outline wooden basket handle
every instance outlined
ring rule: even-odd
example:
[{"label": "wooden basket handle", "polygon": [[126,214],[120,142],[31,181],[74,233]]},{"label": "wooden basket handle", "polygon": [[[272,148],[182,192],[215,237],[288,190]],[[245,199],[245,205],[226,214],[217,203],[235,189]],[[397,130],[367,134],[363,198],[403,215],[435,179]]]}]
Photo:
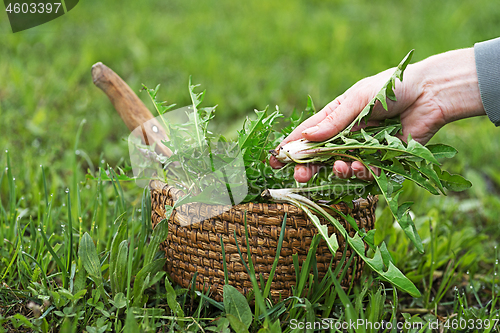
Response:
[{"label": "wooden basket handle", "polygon": [[[167,139],[166,133],[164,132],[163,128],[156,120],[149,110],[127,84],[112,70],[100,62],[92,66],[92,76],[94,84],[102,90],[106,94],[124,122],[131,131],[140,126],[142,127],[142,134],[140,137],[144,144],[149,145],[156,143],[155,151],[169,157],[173,154],[169,148],[164,145],[161,141]],[[148,124],[145,126],[146,121]]]}]

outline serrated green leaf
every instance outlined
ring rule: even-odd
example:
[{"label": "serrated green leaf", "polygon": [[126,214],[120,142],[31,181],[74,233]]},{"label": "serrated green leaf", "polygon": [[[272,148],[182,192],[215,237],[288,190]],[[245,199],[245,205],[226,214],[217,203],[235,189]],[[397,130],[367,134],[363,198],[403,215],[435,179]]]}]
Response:
[{"label": "serrated green leaf", "polygon": [[261,128],[263,124],[263,120],[267,114],[267,108],[262,111],[255,110],[257,117],[254,121],[248,117],[246,118],[244,123],[243,128],[239,133],[238,142],[240,149],[244,149],[248,147],[248,143],[250,139],[254,138],[257,131]]},{"label": "serrated green leaf", "polygon": [[408,143],[406,151],[411,154],[415,156],[420,157],[434,164],[440,165],[439,164],[439,163],[432,153],[424,146],[411,138],[411,134],[408,137]]},{"label": "serrated green leaf", "polygon": [[311,113],[315,114],[317,112],[315,107],[311,96],[309,95],[308,94],[306,109],[305,107],[305,112],[307,113]]},{"label": "serrated green leaf", "polygon": [[369,168],[370,171],[375,179],[380,190],[389,207],[392,214],[395,219],[420,253],[424,252],[423,246],[419,235],[409,213],[409,207],[412,203],[405,203],[400,206],[398,202],[399,197],[402,192],[401,190],[393,191],[391,187],[395,185],[387,178],[385,171],[383,169],[378,176],[374,171]]},{"label": "serrated green leaf", "polygon": [[354,139],[350,137],[340,137],[343,142],[337,142],[328,140],[322,143],[318,143],[311,147],[305,145],[304,150],[295,154],[295,161],[300,163],[325,162],[330,160],[337,155],[370,155],[379,152],[380,160],[388,160],[396,158],[401,158],[410,159],[410,157],[417,161],[426,161],[438,165],[439,163],[431,152],[424,146],[414,140],[409,136],[407,146],[399,139],[388,134],[388,132],[384,132],[385,140],[383,143],[371,136],[362,129],[360,131],[362,138],[358,139]]},{"label": "serrated green leaf", "polygon": [[452,158],[457,154],[457,150],[455,148],[448,145],[442,144],[428,144],[430,145],[426,145],[427,149],[433,154],[435,158]]},{"label": "serrated green leaf", "polygon": [[402,81],[403,79],[403,73],[407,66],[411,60],[414,50],[411,50],[400,63],[392,75],[379,92],[368,104],[361,112],[351,124],[344,129],[341,133],[341,135],[345,135],[350,132],[353,127],[358,124],[364,119],[366,120],[370,115],[377,100],[381,102],[385,110],[387,110],[387,104],[386,99],[389,98],[394,101],[396,100],[395,95],[393,91],[395,80],[397,78]]},{"label": "serrated green leaf", "polygon": [[[406,164],[410,166],[412,169],[412,173],[417,173],[422,174],[427,177],[428,180],[444,194],[445,194],[443,185],[436,172],[435,173],[435,168],[438,168],[440,170],[439,166],[434,164],[419,163],[417,166],[414,162],[410,161],[406,161]],[[435,192],[429,191],[433,194],[437,194]]]},{"label": "serrated green leaf", "polygon": [[463,191],[471,187],[473,184],[462,176],[457,174],[451,174],[448,172],[442,170],[435,165],[434,169],[438,175],[439,178],[442,182],[445,188],[449,190],[458,192]]},{"label": "serrated green leaf", "polygon": [[415,297],[421,297],[420,293],[413,283],[389,260],[388,266],[386,263],[388,260],[387,252],[386,250],[383,258],[381,248],[376,248],[374,258],[369,258],[366,256],[364,243],[357,232],[354,237],[350,236],[340,222],[315,203],[306,198],[296,194],[292,194],[280,198],[302,209],[310,219],[315,216],[308,207],[312,208],[332,223],[336,228],[344,237],[349,245],[372,270],[376,272],[385,280],[389,281],[397,287]]},{"label": "serrated green leaf", "polygon": [[[420,174],[427,170],[416,168],[411,168],[409,165],[407,169],[396,159],[392,159],[392,164],[389,162],[384,163],[372,157],[366,157],[365,162],[369,165],[374,166],[384,171],[399,175],[411,181],[424,188],[428,191],[433,194],[438,195],[439,193],[431,182],[427,179]],[[438,182],[439,186],[441,186],[440,180],[436,178]]]},{"label": "serrated green leaf", "polygon": [[205,94],[205,90],[200,93],[194,93],[194,89],[200,85],[192,85],[191,78],[190,76],[189,81],[189,90],[192,103],[193,111],[193,117],[194,127],[193,129],[196,133],[197,142],[199,147],[204,147],[206,141],[204,135],[205,134],[202,128],[200,116],[198,110],[199,106],[203,100]]},{"label": "serrated green leaf", "polygon": [[338,243],[336,236],[334,233],[332,235],[328,235],[328,229],[327,225],[324,225],[320,223],[319,218],[315,215],[314,214],[310,216],[309,217],[311,221],[315,226],[318,230],[318,231],[326,242],[328,247],[332,253],[336,252],[339,246]]}]

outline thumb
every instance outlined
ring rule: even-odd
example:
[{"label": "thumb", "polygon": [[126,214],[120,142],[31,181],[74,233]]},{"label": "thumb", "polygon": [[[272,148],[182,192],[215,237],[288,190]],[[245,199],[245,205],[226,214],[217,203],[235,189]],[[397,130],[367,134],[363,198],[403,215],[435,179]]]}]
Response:
[{"label": "thumb", "polygon": [[347,127],[363,109],[366,104],[363,98],[359,97],[347,97],[340,103],[334,101],[330,103],[322,110],[328,114],[322,121],[315,126],[305,129],[302,133],[304,138],[310,141],[324,141],[334,136]]}]

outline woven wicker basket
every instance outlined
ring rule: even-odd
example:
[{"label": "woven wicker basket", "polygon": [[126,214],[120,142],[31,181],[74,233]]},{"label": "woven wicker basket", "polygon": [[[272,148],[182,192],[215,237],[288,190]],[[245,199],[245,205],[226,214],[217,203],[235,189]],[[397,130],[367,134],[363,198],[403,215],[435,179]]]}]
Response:
[{"label": "woven wicker basket", "polygon": [[[224,282],[223,259],[227,264],[229,283],[245,294],[252,289],[252,284],[237,252],[234,231],[237,235],[237,241],[243,253],[243,259],[247,262],[244,220],[246,214],[252,258],[257,274],[261,274],[267,280],[275,257],[284,214],[287,213],[287,224],[281,253],[271,288],[271,297],[275,299],[292,295],[292,288],[297,281],[291,255],[298,253],[299,265],[305,260],[313,237],[318,231],[300,209],[288,204],[258,204],[248,203],[235,206],[225,212],[220,206],[198,204],[194,203],[178,207],[168,222],[169,231],[167,239],[161,246],[167,256],[166,269],[177,284],[186,287],[190,285],[195,272],[197,272],[196,285],[197,290],[211,290],[212,295],[216,300],[221,301]],[[154,145],[157,153],[169,156],[173,153],[161,143],[166,136],[159,123],[154,123],[155,119],[148,109],[124,81],[108,67],[99,62],[92,67],[93,82],[107,95],[122,119],[131,131],[140,126],[143,144]],[[152,215],[153,227],[165,217],[165,205],[172,205],[183,193],[158,180],[150,182],[152,201]],[[354,200],[354,209],[349,209],[346,204],[340,204],[335,207],[342,213],[353,216],[359,227],[369,231],[374,228],[376,197]],[[316,256],[319,277],[323,278],[333,257],[324,241],[318,246]],[[359,258],[351,261],[351,266],[342,268],[348,272],[340,284],[345,287],[359,279],[364,263]],[[343,236],[338,236],[339,247],[332,264],[332,269],[338,264],[346,247]],[[356,232],[342,217],[333,214],[344,226],[351,236]],[[189,220],[194,214],[198,217],[209,216],[213,217],[194,224],[189,224]],[[226,258],[223,258],[220,242],[221,236],[225,247]],[[334,227],[321,218],[322,223],[329,225],[329,233],[335,232]],[[358,256],[347,249],[348,259],[352,255]],[[151,127],[145,128],[147,122]]]},{"label": "woven wicker basket", "polygon": [[[189,220],[193,215],[202,216],[209,210],[221,210],[220,206],[201,204],[185,204],[174,212],[168,223],[169,230],[167,239],[160,248],[166,253],[166,269],[176,283],[185,288],[189,287],[196,271],[196,290],[211,290],[211,296],[218,301],[222,301],[222,293],[224,282],[223,256],[220,241],[221,235],[224,244],[229,283],[245,295],[253,288],[250,279],[237,251],[234,234],[236,230],[238,244],[243,252],[243,259],[247,261],[244,218],[246,212],[248,231],[253,263],[257,274],[262,274],[265,280],[268,278],[275,256],[284,214],[287,213],[287,226],[276,272],[271,285],[271,295],[272,299],[285,298],[292,295],[292,288],[296,281],[295,270],[291,256],[297,252],[300,264],[305,260],[313,237],[317,232],[316,227],[312,224],[301,210],[290,204],[272,203],[268,204],[256,203],[240,204],[220,214],[211,214],[212,218],[189,225]],[[156,180],[150,182],[152,202],[152,218],[153,228],[165,217],[165,205],[172,205],[179,198],[183,196],[183,192],[160,181]],[[377,197],[355,200],[353,210],[343,203],[334,207],[345,214],[354,217],[359,227],[370,231],[374,226]],[[348,249],[346,258],[354,257],[341,284],[344,288],[359,279],[364,263],[357,255]],[[320,279],[326,274],[332,255],[323,239],[317,248],[316,259]],[[332,270],[338,264],[345,248],[345,239],[338,235],[339,248],[332,263]],[[355,232],[351,225],[334,213],[352,237]],[[329,226],[329,233],[335,232],[333,226]],[[329,223],[322,219],[321,223]]]}]

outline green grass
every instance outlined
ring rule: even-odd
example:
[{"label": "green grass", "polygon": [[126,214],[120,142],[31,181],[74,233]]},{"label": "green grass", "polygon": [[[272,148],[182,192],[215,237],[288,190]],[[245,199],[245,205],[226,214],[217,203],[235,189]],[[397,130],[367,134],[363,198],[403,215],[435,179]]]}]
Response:
[{"label": "green grass", "polygon": [[[452,49],[472,46],[475,42],[496,37],[500,28],[498,5],[491,1],[328,1],[254,1],[243,3],[226,0],[216,2],[200,1],[82,1],[70,13],[43,26],[12,35],[5,14],[0,15],[0,149],[0,326],[7,330],[103,332],[107,329],[118,331],[209,331],[210,326],[221,332],[238,327],[229,307],[211,302],[191,291],[172,285],[159,268],[160,254],[145,242],[151,235],[147,195],[132,183],[95,181],[84,178],[88,172],[95,174],[98,168],[123,167],[128,163],[127,130],[105,96],[91,82],[90,67],[99,60],[117,71],[137,93],[143,83],[151,87],[162,83],[160,97],[181,106],[189,104],[187,86],[189,74],[207,90],[206,105],[219,105],[216,120],[225,134],[233,134],[252,109],[278,104],[285,114],[304,107],[309,93],[318,107],[326,104],[358,80],[394,65],[411,49],[415,49],[414,61]],[[263,296],[254,308],[243,307],[247,317],[236,320],[247,324],[250,311],[250,331],[291,331],[291,319],[302,321],[329,317],[341,320],[368,318],[373,321],[411,320],[431,323],[444,318],[473,320],[498,317],[498,215],[500,211],[500,178],[498,174],[500,133],[487,119],[468,119],[447,126],[432,140],[456,146],[460,152],[449,169],[466,175],[475,186],[461,195],[434,197],[410,185],[405,192],[405,200],[411,200],[426,253],[419,255],[380,206],[378,212],[376,241],[385,240],[398,266],[418,287],[424,296],[416,299],[397,292],[365,271],[365,284],[353,287],[346,295],[339,289],[321,293],[321,281],[311,282],[316,294],[271,305]],[[309,284],[309,271],[303,267],[301,278]],[[228,287],[228,297],[240,298]],[[137,275],[144,277],[143,284],[135,283]],[[138,94],[150,106],[145,92]],[[329,277],[324,284],[337,283]]]}]

